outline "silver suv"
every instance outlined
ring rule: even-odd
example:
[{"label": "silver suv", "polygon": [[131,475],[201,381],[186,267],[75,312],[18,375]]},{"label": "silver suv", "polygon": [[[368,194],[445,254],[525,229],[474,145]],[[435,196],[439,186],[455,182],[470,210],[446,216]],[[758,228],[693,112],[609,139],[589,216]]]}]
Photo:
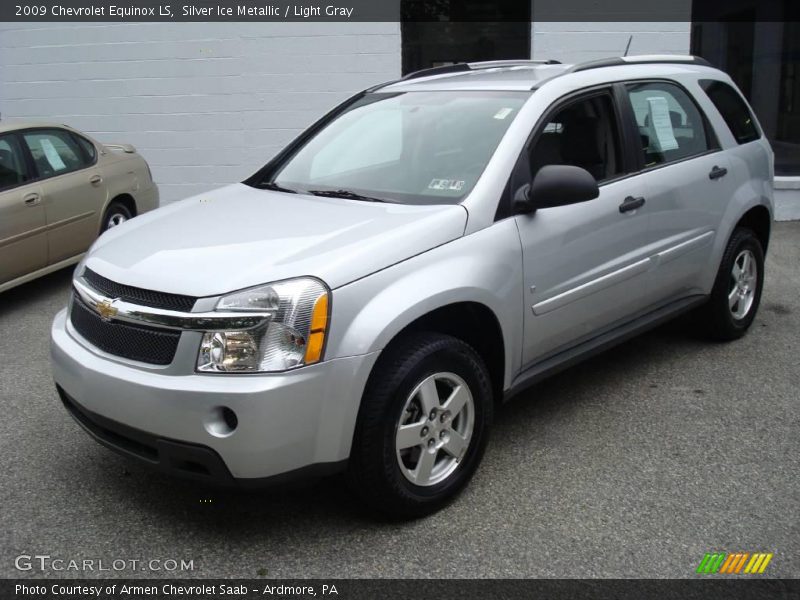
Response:
[{"label": "silver suv", "polygon": [[539,379],[692,308],[712,338],[731,341],[747,332],[760,300],[772,215],[772,152],[749,107],[728,76],[694,57],[650,56],[569,65],[531,62],[460,64],[415,73],[357,94],[318,121],[248,180],[166,206],[103,234],[75,272],[73,298],[52,326],[53,369],[60,397],[70,414],[100,443],[158,469],[204,481],[249,487],[296,476],[345,472],[356,493],[371,507],[396,516],[417,516],[439,509],[465,485],[481,461],[496,405]]}]

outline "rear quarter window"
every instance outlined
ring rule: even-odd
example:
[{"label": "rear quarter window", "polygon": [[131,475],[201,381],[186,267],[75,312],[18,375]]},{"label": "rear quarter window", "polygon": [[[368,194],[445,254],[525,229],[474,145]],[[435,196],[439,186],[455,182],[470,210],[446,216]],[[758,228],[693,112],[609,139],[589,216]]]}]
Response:
[{"label": "rear quarter window", "polygon": [[701,80],[700,85],[720,113],[737,142],[743,144],[756,140],[761,137],[750,109],[740,95],[729,84],[716,80]]},{"label": "rear quarter window", "polygon": [[86,158],[88,159],[89,163],[93,163],[96,159],[96,150],[94,145],[90,141],[83,137],[77,134],[73,133],[72,135],[75,140],[85,154]]}]

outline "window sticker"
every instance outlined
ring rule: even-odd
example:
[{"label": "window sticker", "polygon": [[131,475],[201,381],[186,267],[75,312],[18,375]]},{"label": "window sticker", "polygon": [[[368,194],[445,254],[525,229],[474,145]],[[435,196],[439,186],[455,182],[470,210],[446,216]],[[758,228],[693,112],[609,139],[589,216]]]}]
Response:
[{"label": "window sticker", "polygon": [[659,151],[674,150],[680,148],[675,137],[669,112],[669,106],[665,97],[649,97],[647,99],[650,127],[653,134],[651,137],[651,143],[654,147],[653,150]]},{"label": "window sticker", "polygon": [[507,116],[513,112],[512,108],[505,107],[500,109],[495,113],[494,118],[497,119],[501,120],[506,118]]},{"label": "window sticker", "polygon": [[65,164],[50,140],[46,138],[40,138],[40,145],[48,162],[55,171],[65,170],[67,168]]},{"label": "window sticker", "polygon": [[465,184],[465,180],[436,179],[432,179],[427,189],[446,191],[461,191]]}]

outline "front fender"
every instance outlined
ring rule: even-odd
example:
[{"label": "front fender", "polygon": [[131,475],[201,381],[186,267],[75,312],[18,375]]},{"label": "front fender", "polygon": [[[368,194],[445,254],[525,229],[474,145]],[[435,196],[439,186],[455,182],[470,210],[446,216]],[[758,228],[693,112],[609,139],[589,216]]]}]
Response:
[{"label": "front fender", "polygon": [[513,219],[507,219],[482,230],[455,240],[334,290],[332,298],[331,330],[326,349],[326,358],[335,358],[365,354],[382,350],[399,333],[411,323],[430,312],[453,303],[464,302],[480,303],[490,309],[497,318],[503,335],[505,358],[504,388],[509,386],[512,376],[519,368],[523,328],[522,257],[518,233]]}]

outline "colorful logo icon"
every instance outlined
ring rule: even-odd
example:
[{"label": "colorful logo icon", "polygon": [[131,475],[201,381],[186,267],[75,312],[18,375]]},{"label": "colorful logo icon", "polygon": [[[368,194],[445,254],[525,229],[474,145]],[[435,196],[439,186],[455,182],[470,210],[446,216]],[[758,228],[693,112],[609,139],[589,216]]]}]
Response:
[{"label": "colorful logo icon", "polygon": [[104,299],[96,305],[96,309],[99,314],[104,321],[109,321],[118,314],[118,309],[113,306],[113,301],[107,300]]},{"label": "colorful logo icon", "polygon": [[697,568],[695,573],[702,574],[763,574],[767,566],[773,557],[773,553],[751,553],[745,552],[731,553],[717,552],[715,553],[706,553]]}]

